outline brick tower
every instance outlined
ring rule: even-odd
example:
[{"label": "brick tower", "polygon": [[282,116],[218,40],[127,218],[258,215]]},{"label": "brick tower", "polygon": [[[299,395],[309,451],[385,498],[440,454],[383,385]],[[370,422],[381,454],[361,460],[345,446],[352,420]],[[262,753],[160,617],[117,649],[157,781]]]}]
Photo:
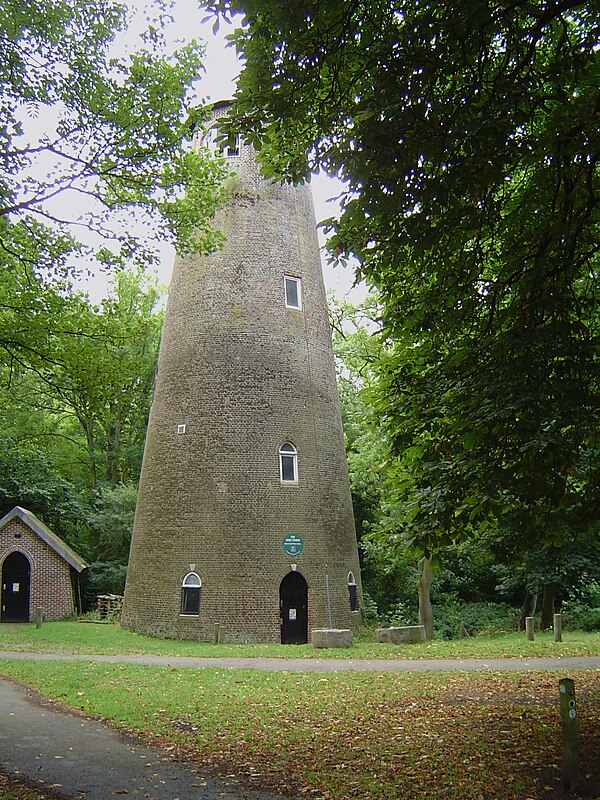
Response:
[{"label": "brick tower", "polygon": [[[306,642],[313,628],[350,628],[358,622],[361,593],[359,566],[326,302],[310,187],[279,185],[261,177],[251,146],[238,142],[223,149],[234,172],[230,202],[217,213],[215,225],[228,237],[224,249],[210,256],[176,258],[170,289],[142,469],[122,617],[125,628],[163,637],[212,640],[218,624],[229,642]],[[213,131],[230,104],[217,103],[213,112]]]}]

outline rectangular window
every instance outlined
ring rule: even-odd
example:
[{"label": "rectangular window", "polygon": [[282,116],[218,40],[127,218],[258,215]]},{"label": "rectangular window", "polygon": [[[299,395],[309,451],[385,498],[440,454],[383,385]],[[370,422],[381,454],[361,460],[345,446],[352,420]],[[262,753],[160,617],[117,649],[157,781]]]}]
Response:
[{"label": "rectangular window", "polygon": [[206,140],[209,150],[213,153],[219,153],[227,157],[234,156],[239,156],[240,152],[240,134],[228,136],[222,132],[214,125],[208,132]]},{"label": "rectangular window", "polygon": [[182,596],[181,613],[185,615],[198,615],[200,606],[200,587],[184,587],[182,591]]},{"label": "rectangular window", "polygon": [[285,299],[286,308],[301,309],[301,282],[300,278],[286,275],[284,277]]},{"label": "rectangular window", "polygon": [[240,152],[240,135],[236,134],[232,139],[227,140],[223,149],[224,154],[229,157],[232,156],[239,156]]}]

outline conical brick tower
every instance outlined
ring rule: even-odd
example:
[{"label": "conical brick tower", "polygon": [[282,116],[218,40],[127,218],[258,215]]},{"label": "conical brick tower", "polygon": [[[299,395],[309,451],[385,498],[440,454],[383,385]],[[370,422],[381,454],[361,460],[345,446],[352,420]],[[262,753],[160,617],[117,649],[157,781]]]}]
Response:
[{"label": "conical brick tower", "polygon": [[[126,628],[151,635],[212,641],[217,625],[228,642],[305,642],[314,628],[353,628],[358,622],[361,597],[360,574],[324,286],[310,188],[276,184],[261,177],[252,147],[243,143],[224,150],[236,175],[229,204],[218,212],[215,224],[228,237],[224,249],[209,256],[178,258],[175,263],[159,357],[154,398],[149,421],[131,549],[122,621]],[[228,102],[214,106],[214,126],[227,111]]]}]

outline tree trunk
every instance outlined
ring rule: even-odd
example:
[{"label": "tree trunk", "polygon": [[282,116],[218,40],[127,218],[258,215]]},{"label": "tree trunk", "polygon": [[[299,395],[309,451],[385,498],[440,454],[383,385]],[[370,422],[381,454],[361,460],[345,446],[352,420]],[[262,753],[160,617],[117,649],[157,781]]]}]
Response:
[{"label": "tree trunk", "polygon": [[534,616],[537,603],[537,594],[527,591],[521,608],[521,612],[519,622],[519,630],[525,630],[525,618]]},{"label": "tree trunk", "polygon": [[547,630],[553,628],[553,619],[555,608],[554,604],[556,588],[554,584],[545,584],[543,588],[541,613],[540,630]]},{"label": "tree trunk", "polygon": [[96,460],[95,443],[93,427],[93,421],[83,415],[77,414],[77,417],[84,431],[86,439],[89,473],[90,487],[94,489],[97,485],[97,467]]},{"label": "tree trunk", "polygon": [[116,484],[121,481],[120,464],[121,434],[122,428],[122,422],[118,417],[113,423],[108,426],[107,437],[107,472],[106,477],[109,482]]},{"label": "tree trunk", "polygon": [[430,591],[432,583],[432,574],[430,558],[422,557],[418,563],[419,577],[417,583],[419,606],[419,624],[424,625],[426,638],[428,640],[433,639],[433,610],[430,598]]}]

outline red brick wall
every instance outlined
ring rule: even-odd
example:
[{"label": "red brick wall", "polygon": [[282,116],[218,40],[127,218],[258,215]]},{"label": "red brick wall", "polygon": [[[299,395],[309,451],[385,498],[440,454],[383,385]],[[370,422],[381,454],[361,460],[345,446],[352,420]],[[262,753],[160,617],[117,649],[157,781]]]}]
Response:
[{"label": "red brick wall", "polygon": [[30,580],[30,596],[29,617],[32,621],[35,616],[35,608],[41,607],[46,620],[62,619],[74,614],[74,601],[70,565],[65,561],[27,526],[20,519],[14,518],[0,532],[0,566],[9,554],[15,551],[19,551],[28,558],[31,567]]}]

